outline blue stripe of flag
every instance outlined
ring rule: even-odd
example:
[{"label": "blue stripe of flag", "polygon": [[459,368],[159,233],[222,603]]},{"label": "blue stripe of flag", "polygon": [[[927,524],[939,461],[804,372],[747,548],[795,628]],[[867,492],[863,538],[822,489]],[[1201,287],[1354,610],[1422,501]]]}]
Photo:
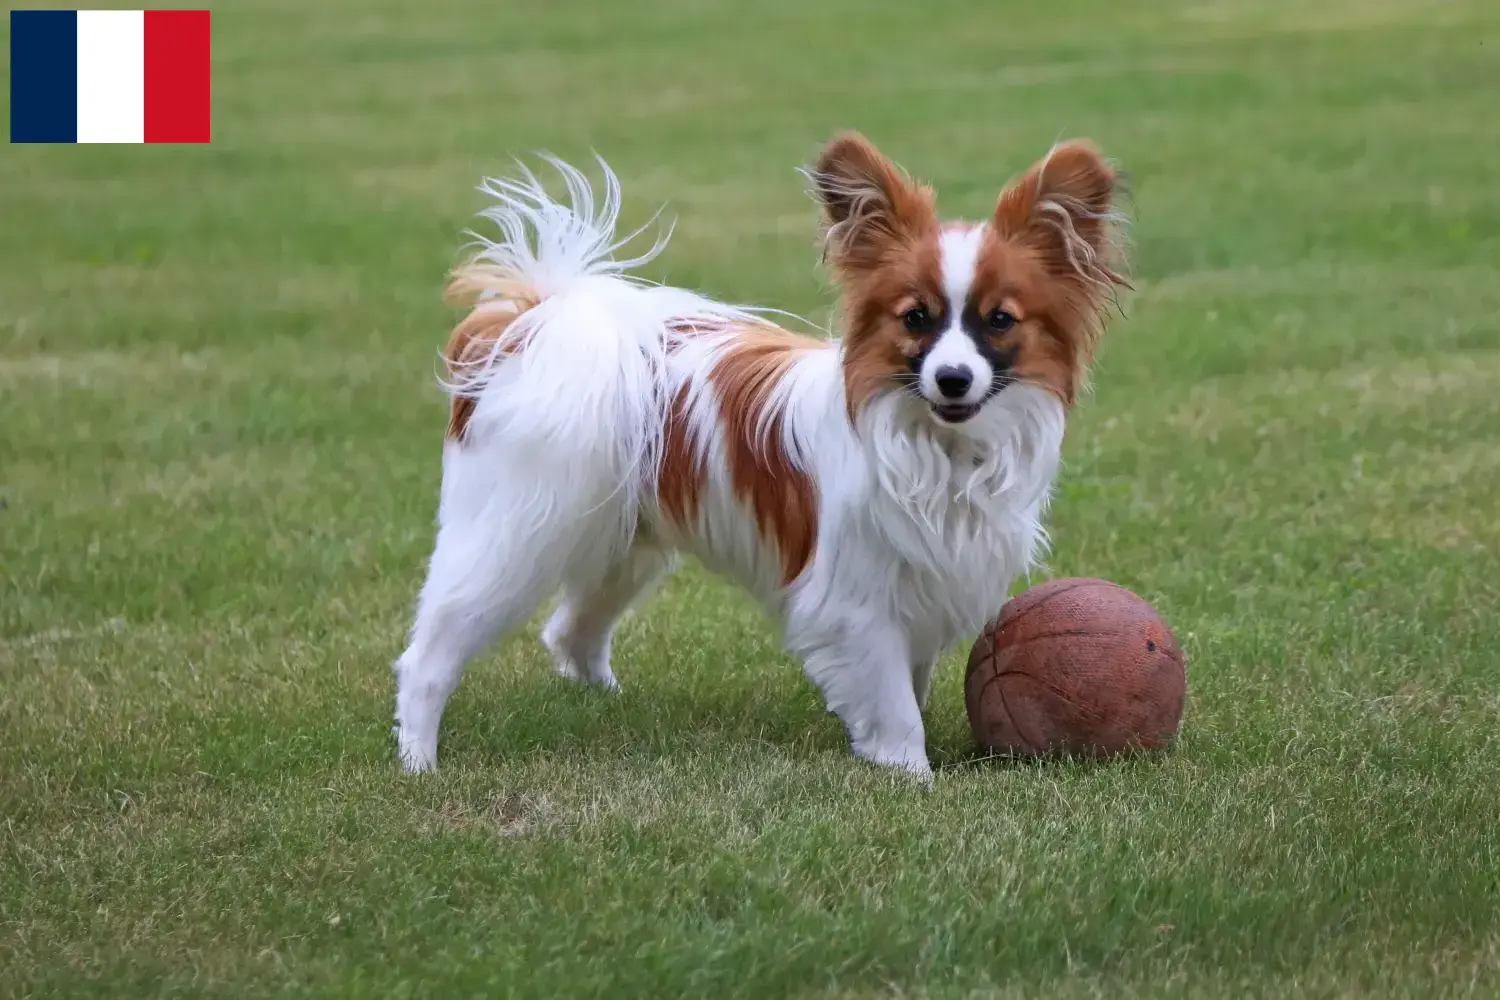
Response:
[{"label": "blue stripe of flag", "polygon": [[11,115],[10,139],[11,143],[72,143],[77,141],[77,16],[74,10],[15,10],[10,12]]}]

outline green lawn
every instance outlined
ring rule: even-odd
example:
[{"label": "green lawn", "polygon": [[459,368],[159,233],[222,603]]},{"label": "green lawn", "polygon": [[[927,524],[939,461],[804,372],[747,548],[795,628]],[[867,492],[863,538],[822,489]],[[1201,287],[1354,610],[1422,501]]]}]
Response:
[{"label": "green lawn", "polygon": [[[862,3],[851,0],[556,2],[269,0],[215,6],[215,139],[210,147],[19,147],[0,157],[0,995],[683,996],[1496,996],[1500,991],[1500,6],[1489,0],[1265,0]],[[620,699],[564,685],[528,633],[475,663],[449,708],[438,775],[401,777],[390,740],[391,676],[431,540],[445,408],[432,376],[449,320],[439,289],[481,199],[472,185],[530,149],[610,159],[637,222],[665,201],[679,227],[655,274],[717,295],[827,317],[831,299],[814,257],[814,213],[794,172],[837,127],[857,127],[937,189],[947,214],[980,216],[1003,182],[1062,136],[1090,135],[1132,175],[1136,286],[1071,425],[1048,574],[1108,576],[1156,602],[1188,654],[1189,700],[1181,745],[1165,757],[1104,766],[973,762],[956,655],[942,666],[929,716],[933,790],[850,759],[839,727],[744,597],[691,569],[625,626],[615,649]]]}]

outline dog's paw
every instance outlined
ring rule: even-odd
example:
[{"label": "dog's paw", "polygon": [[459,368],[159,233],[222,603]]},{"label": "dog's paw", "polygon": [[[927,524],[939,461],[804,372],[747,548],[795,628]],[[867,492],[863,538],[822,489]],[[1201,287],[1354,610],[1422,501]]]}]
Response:
[{"label": "dog's paw", "polygon": [[436,765],[436,738],[424,739],[405,733],[399,725],[392,728],[398,747],[398,756],[403,772],[410,774],[423,773],[433,771]]},{"label": "dog's paw", "polygon": [[933,780],[933,771],[923,748],[903,745],[891,747],[856,746],[852,748],[855,755],[874,764],[911,775],[923,784],[930,786]]},{"label": "dog's paw", "polygon": [[611,691],[618,691],[619,686],[609,666],[607,654],[590,658],[576,656],[572,650],[572,644],[566,637],[548,628],[541,636],[541,640],[553,663],[555,672],[560,676],[572,682],[594,686]]}]

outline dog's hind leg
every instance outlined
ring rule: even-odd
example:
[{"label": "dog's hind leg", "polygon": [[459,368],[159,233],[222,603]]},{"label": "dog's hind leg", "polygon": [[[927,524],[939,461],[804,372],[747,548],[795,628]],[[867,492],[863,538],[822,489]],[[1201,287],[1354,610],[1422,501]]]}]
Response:
[{"label": "dog's hind leg", "polygon": [[930,695],[936,664],[936,656],[917,659],[912,668],[912,684],[919,709],[925,711]]},{"label": "dog's hind leg", "polygon": [[439,533],[408,645],[394,666],[397,684],[396,729],[401,762],[407,771],[427,771],[435,765],[439,726],[446,701],[459,682],[465,664],[492,639],[521,625],[558,586],[545,565],[518,552],[503,524],[482,524],[446,525]]},{"label": "dog's hind leg", "polygon": [[628,608],[647,592],[673,564],[672,553],[653,545],[639,543],[600,577],[575,575],[564,583],[562,601],[542,632],[542,641],[551,655],[559,674],[569,679],[614,690],[618,686],[610,666],[611,637],[615,624]]},{"label": "dog's hind leg", "polygon": [[396,729],[402,763],[410,771],[426,771],[435,765],[438,731],[444,705],[459,682],[465,663],[493,638],[519,626],[570,577],[614,564],[630,545],[619,491],[610,492],[605,485],[581,483],[567,456],[545,455],[503,442],[489,447],[450,442],[445,452],[439,531],[407,648],[396,662]]}]

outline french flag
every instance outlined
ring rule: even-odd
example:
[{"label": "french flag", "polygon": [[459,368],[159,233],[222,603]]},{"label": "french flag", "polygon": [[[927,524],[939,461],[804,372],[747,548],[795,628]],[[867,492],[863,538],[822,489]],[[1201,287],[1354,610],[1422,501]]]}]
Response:
[{"label": "french flag", "polygon": [[210,139],[210,12],[206,10],[14,10],[10,12],[11,115],[10,138],[11,143],[207,143]]}]

